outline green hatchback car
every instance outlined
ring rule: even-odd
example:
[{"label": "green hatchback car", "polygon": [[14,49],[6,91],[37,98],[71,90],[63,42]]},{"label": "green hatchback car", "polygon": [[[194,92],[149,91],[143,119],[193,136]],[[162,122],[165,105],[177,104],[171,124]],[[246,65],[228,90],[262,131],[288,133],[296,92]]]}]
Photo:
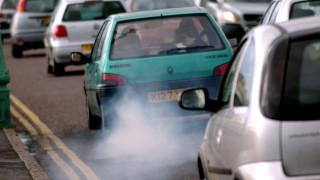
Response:
[{"label": "green hatchback car", "polygon": [[109,16],[101,28],[93,47],[90,58],[78,52],[71,53],[70,58],[74,64],[86,64],[84,78],[84,87],[87,103],[90,129],[97,129],[110,125],[117,113],[128,113],[126,108],[119,110],[119,102],[125,105],[129,101],[133,100],[141,105],[144,113],[159,117],[166,116],[173,116],[190,114],[190,111],[184,110],[177,106],[177,98],[182,90],[194,87],[206,87],[211,93],[213,99],[217,93],[221,81],[233,53],[230,43],[214,20],[204,8],[196,7],[180,8],[124,13]]}]

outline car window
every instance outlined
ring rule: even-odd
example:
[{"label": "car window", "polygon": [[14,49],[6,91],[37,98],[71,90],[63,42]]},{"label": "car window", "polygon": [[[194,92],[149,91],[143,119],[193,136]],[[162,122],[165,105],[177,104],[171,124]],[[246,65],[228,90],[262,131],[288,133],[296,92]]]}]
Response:
[{"label": "car window", "polygon": [[320,39],[315,40],[303,41],[292,43],[291,47],[289,51],[289,56],[286,76],[284,88],[285,88],[283,101],[282,108],[282,118],[289,120],[297,120],[306,119],[304,120],[320,119],[320,83],[319,79],[317,75],[320,71]]},{"label": "car window", "polygon": [[298,18],[303,17],[312,16],[316,16],[320,15],[320,0],[314,1],[303,1],[292,4],[292,5],[290,13],[290,19]]},{"label": "car window", "polygon": [[72,21],[80,21],[93,20],[106,19],[109,15],[119,13],[125,12],[125,10],[121,3],[117,1],[112,2],[92,1],[85,1],[85,3],[72,4],[68,5],[64,13],[62,21],[67,21],[65,22]]},{"label": "car window", "polygon": [[3,2],[1,6],[1,9],[16,9],[16,6],[18,2],[18,0],[3,0]]},{"label": "car window", "polygon": [[262,23],[263,24],[269,23],[268,22],[268,21],[270,17],[270,16],[272,13],[276,4],[278,3],[276,2],[272,2],[269,6],[263,18]]},{"label": "car window", "polygon": [[[243,56],[242,59],[243,59],[241,63],[239,72],[237,76],[237,80],[236,85],[234,96],[234,106],[245,106],[249,105],[249,102],[251,94],[251,90],[253,75],[254,66],[255,58],[255,44],[254,40],[251,40],[251,41],[246,49],[248,50],[246,51],[238,54],[237,57],[238,59],[238,56]],[[241,54],[244,53],[243,55]]]},{"label": "car window", "polygon": [[225,0],[225,2],[239,2],[254,3],[269,3],[272,1],[270,0]]},{"label": "car window", "polygon": [[58,0],[27,0],[25,1],[24,12],[51,12],[53,11],[55,7],[58,2]]},{"label": "car window", "polygon": [[270,19],[269,20],[270,25],[271,24],[276,22],[276,20],[280,7],[281,6],[283,2],[281,1],[282,2],[278,2],[277,5],[276,5],[274,10],[272,14],[271,15]]},{"label": "car window", "polygon": [[186,7],[195,6],[194,2],[191,0],[160,0],[162,1],[156,0],[134,0],[132,4],[131,9],[133,11],[140,11],[157,9],[176,8],[182,7]]},{"label": "car window", "polygon": [[234,81],[235,75],[238,68],[238,65],[240,61],[246,46],[245,46],[247,41],[245,41],[239,46],[237,51],[235,53],[233,58],[232,63],[229,70],[228,71],[226,75],[226,79],[225,79],[222,91],[221,98],[222,96],[222,101],[226,103],[229,101],[231,93],[233,81]]},{"label": "car window", "polygon": [[225,45],[212,22],[206,15],[200,15],[194,16],[183,16],[160,18],[148,19],[131,22],[124,22],[117,24],[116,30],[114,34],[111,49],[110,58],[112,60],[117,60],[131,58],[145,57],[169,55],[190,53],[212,51],[225,49]]},{"label": "car window", "polygon": [[91,60],[92,62],[97,61],[99,61],[101,56],[102,49],[102,45],[103,46],[107,30],[107,28],[106,27],[109,21],[107,20],[102,26],[98,34],[92,50],[91,56]]}]

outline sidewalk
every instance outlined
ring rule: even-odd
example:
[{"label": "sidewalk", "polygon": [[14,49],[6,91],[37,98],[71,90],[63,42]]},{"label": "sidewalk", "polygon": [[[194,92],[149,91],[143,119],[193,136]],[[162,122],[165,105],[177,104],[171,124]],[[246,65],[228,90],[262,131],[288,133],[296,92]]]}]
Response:
[{"label": "sidewalk", "polygon": [[29,152],[27,148],[18,136],[15,130],[11,128],[0,128],[0,180],[8,180],[12,179],[17,180],[40,180],[49,179],[43,170],[33,157]]}]

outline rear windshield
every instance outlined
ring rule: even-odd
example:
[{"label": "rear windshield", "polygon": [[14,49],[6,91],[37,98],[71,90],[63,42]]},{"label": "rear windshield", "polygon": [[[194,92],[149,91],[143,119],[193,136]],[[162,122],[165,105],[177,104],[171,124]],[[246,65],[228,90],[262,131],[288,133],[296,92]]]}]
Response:
[{"label": "rear windshield", "polygon": [[287,68],[287,72],[285,80],[283,101],[282,105],[281,112],[283,119],[301,120],[302,119],[320,119],[320,82],[318,73],[320,72],[320,39],[315,40],[296,42],[292,44],[289,53],[289,58]]},{"label": "rear windshield", "polygon": [[320,0],[317,0],[313,1],[303,1],[295,3],[292,6],[290,14],[290,19],[292,19],[302,17],[312,16],[316,16],[320,15]]},{"label": "rear windshield", "polygon": [[3,0],[3,2],[1,6],[1,9],[16,9],[16,7],[18,0]]},{"label": "rear windshield", "polygon": [[193,0],[154,0],[133,0],[131,7],[131,10],[134,11],[140,11],[158,9],[175,8],[186,7],[195,6]]},{"label": "rear windshield", "polygon": [[169,55],[191,53],[211,51],[226,49],[225,48],[224,44],[216,28],[207,16],[203,15],[193,16],[181,16],[166,18],[147,19],[139,21],[118,23],[113,38],[111,47],[110,58],[112,60],[119,60],[123,59],[145,57]]},{"label": "rear windshield", "polygon": [[63,21],[80,21],[93,20],[97,20],[106,19],[109,15],[119,13],[125,12],[124,8],[120,2],[112,2],[92,1],[88,1],[88,2],[76,4],[72,4],[67,7],[63,17]]},{"label": "rear windshield", "polygon": [[51,12],[53,11],[55,7],[58,2],[58,0],[27,0],[25,1],[24,12]]}]

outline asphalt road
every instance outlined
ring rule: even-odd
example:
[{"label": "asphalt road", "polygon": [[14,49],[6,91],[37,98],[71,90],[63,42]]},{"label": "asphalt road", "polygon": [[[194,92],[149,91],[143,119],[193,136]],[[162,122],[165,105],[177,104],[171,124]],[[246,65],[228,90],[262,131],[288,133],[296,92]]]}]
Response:
[{"label": "asphalt road", "polygon": [[47,63],[44,49],[24,51],[24,58],[16,59],[11,56],[11,47],[9,39],[6,39],[3,45],[5,60],[12,79],[8,85],[11,93],[17,100],[11,99],[12,105],[17,109],[19,116],[15,112],[14,126],[23,142],[28,146],[30,152],[44,169],[50,179],[106,179],[110,180],[137,179],[141,180],[146,179],[177,179],[186,180],[199,179],[197,169],[197,154],[203,134],[208,115],[204,115],[200,118],[191,117],[176,119],[168,119],[164,122],[180,122],[176,124],[163,123],[145,118],[142,110],[134,110],[123,118],[122,126],[111,131],[105,130],[91,131],[87,129],[87,121],[85,99],[83,88],[83,72],[84,66],[70,66],[66,68],[66,75],[59,77],[55,77],[47,73]]}]

